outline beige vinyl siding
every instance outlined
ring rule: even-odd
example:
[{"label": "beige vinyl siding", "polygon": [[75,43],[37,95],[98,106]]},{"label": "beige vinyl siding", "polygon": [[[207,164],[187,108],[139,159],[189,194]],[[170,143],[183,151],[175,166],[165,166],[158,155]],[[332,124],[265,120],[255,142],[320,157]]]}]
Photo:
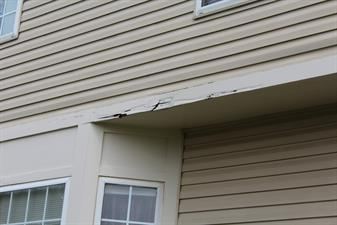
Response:
[{"label": "beige vinyl siding", "polygon": [[266,0],[256,2],[199,19],[193,19],[194,1],[190,0],[127,1],[69,1],[61,0],[53,2],[48,1],[38,4],[32,0],[25,1],[20,36],[18,40],[0,45],[0,122],[6,121],[73,106],[187,80],[209,76],[216,73],[223,73],[227,71],[331,47],[336,45],[337,1],[311,0],[307,1],[293,0],[276,1]]},{"label": "beige vinyl siding", "polygon": [[261,122],[262,118],[251,124],[247,121],[226,127],[224,126],[187,130],[186,135],[179,213],[179,224],[183,225],[232,224],[258,224],[265,225],[298,224],[316,224],[333,225],[337,223],[337,120],[336,113],[303,119],[287,117],[281,118],[278,123]]},{"label": "beige vinyl siding", "polygon": [[55,0],[42,0],[38,1],[34,0],[25,0],[24,3],[25,3],[23,9],[25,11],[27,11],[38,7],[53,1]]},{"label": "beige vinyl siding", "polygon": [[27,31],[27,30],[36,28],[37,26],[41,26],[70,16],[78,14],[87,10],[92,10],[103,6],[113,1],[112,0],[90,1],[71,1],[72,4],[62,1],[56,1],[51,4],[47,4],[46,7],[42,6],[28,11],[25,10],[22,17],[23,24],[20,28],[21,32]]},{"label": "beige vinyl siding", "polygon": [[[61,10],[65,8],[73,5],[81,1],[82,0],[72,0],[67,2],[65,1],[50,1],[46,0],[39,3],[35,3],[35,2],[39,2],[35,0],[36,1],[30,1],[27,2],[28,6],[25,5],[24,9],[23,7],[24,12],[22,18],[22,22],[27,21],[27,20],[36,18],[57,10]],[[31,2],[33,4],[28,4]]]}]

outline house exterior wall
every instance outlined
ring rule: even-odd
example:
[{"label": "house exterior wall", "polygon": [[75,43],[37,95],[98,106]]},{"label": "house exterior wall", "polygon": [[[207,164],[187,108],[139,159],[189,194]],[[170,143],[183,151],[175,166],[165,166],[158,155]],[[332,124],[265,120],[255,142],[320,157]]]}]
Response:
[{"label": "house exterior wall", "polygon": [[[178,207],[182,153],[182,137],[179,131],[117,127],[107,124],[95,124],[98,113],[102,121],[111,118],[110,107],[106,115],[104,109],[99,113],[90,110],[108,106],[118,108],[124,103],[123,109],[137,109],[141,97],[141,107],[157,94],[171,93],[178,90],[186,90],[190,96],[198,91],[187,88],[216,82],[253,73],[251,78],[264,77],[266,73],[254,75],[280,67],[284,68],[273,73],[276,77],[290,69],[286,66],[303,62],[308,63],[312,60],[321,65],[330,64],[336,54],[336,0],[261,0],[203,17],[194,18],[194,0],[119,0],[82,1],[78,0],[26,0],[24,2],[19,39],[0,44],[0,186],[60,178],[69,176],[69,198],[66,205],[67,225],[94,224],[99,178],[106,177],[160,182],[165,187],[162,209],[162,224],[176,224],[179,211]],[[185,211],[190,206],[182,196],[180,210],[180,224],[184,224]],[[325,73],[319,70],[310,75],[323,76],[337,71],[332,65]],[[186,93],[179,93],[180,101],[186,100]],[[319,60],[327,56],[329,60],[321,64]],[[302,79],[307,71],[303,70],[298,79]],[[275,85],[267,82],[264,86]],[[257,88],[262,86],[256,81]]]},{"label": "house exterior wall", "polygon": [[271,120],[266,117],[253,121],[245,121],[236,123],[203,128],[187,130],[186,134],[182,178],[182,185],[180,194],[179,221],[180,225],[233,224],[259,224],[263,225],[312,224],[332,225],[337,223],[337,204],[336,200],[337,164],[337,117],[335,113],[327,114],[317,111],[315,115],[304,117],[298,114],[294,120],[293,115],[287,114]]},{"label": "house exterior wall", "polygon": [[19,39],[0,45],[1,92],[0,99],[0,122],[7,122],[62,109],[72,111],[148,95],[145,90],[160,92],[163,85],[169,90],[186,87],[200,83],[210,82],[226,78],[234,71],[240,76],[240,71],[263,64],[267,67],[269,63],[287,57],[307,55],[313,57],[320,57],[327,54],[334,54],[336,42],[336,1],[311,0],[307,1],[293,0],[276,1],[270,0],[257,1],[249,4],[197,19],[193,18],[194,0],[152,1],[114,1],[110,0],[98,1],[62,1],[24,1],[22,19]]}]

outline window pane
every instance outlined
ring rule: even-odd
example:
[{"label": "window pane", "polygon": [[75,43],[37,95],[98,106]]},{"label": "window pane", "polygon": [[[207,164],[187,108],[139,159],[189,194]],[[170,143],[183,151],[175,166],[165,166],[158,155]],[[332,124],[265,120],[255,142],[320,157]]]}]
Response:
[{"label": "window pane", "polygon": [[5,13],[11,12],[16,10],[17,8],[17,4],[18,0],[7,0],[5,9]]},{"label": "window pane", "polygon": [[46,192],[46,188],[36,188],[31,190],[29,204],[27,220],[28,222],[31,221],[38,221],[43,219],[43,215],[45,202]]},{"label": "window pane", "polygon": [[[148,224],[140,223],[141,224],[133,223],[131,224],[130,222],[129,225],[148,225]],[[150,224],[149,225],[150,225]]]},{"label": "window pane", "polygon": [[228,2],[230,0],[203,0],[202,2],[202,6],[204,6],[216,3],[216,2],[220,2],[220,1],[224,2]]},{"label": "window pane", "polygon": [[157,193],[157,189],[153,188],[133,187],[132,194],[131,206],[130,219],[131,221],[144,222],[154,222],[155,218],[156,200]]},{"label": "window pane", "polygon": [[102,213],[102,218],[105,219],[126,220],[127,218],[128,202],[129,190],[130,186],[120,185],[106,185],[104,195]]},{"label": "window pane", "polygon": [[59,221],[55,221],[51,222],[45,222],[44,225],[59,225],[62,223]]},{"label": "window pane", "polygon": [[46,219],[58,219],[62,217],[62,212],[64,197],[64,193],[65,185],[61,184],[63,185],[60,185],[50,186],[49,189],[47,204],[46,217]]},{"label": "window pane", "polygon": [[8,210],[9,206],[10,197],[10,193],[1,193],[0,196],[0,224],[4,224],[7,223]]},{"label": "window pane", "polygon": [[28,191],[26,190],[22,191],[13,192],[13,196],[12,201],[10,216],[10,223],[15,223],[24,222],[25,218],[26,207],[27,203]]},{"label": "window pane", "polygon": [[4,0],[0,0],[0,15],[3,15],[4,7]]},{"label": "window pane", "polygon": [[4,19],[1,35],[4,35],[12,33],[14,29],[15,17],[15,13],[11,13],[13,14],[5,15],[3,19]]},{"label": "window pane", "polygon": [[102,221],[101,224],[102,225],[127,225],[124,223],[110,222],[108,222]]}]

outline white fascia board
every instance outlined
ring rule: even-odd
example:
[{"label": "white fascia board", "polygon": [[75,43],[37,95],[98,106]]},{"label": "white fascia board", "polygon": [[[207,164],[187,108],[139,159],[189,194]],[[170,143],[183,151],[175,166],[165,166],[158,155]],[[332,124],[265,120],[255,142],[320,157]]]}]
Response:
[{"label": "white fascia board", "polygon": [[105,107],[95,108],[75,113],[59,116],[49,118],[9,127],[0,127],[0,142],[13,139],[65,128],[72,127],[82,124],[110,120],[143,112],[147,112],[174,107],[207,99],[239,93],[288,83],[337,73],[337,54],[316,59],[292,64],[288,64],[274,69],[256,72],[244,75],[234,77],[219,81],[186,88],[174,91],[141,98],[114,104]]}]

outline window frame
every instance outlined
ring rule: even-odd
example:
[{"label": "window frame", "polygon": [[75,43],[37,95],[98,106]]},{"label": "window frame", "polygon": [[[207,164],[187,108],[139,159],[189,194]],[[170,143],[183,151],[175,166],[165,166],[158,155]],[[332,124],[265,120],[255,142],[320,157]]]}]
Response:
[{"label": "window frame", "polygon": [[[15,21],[13,31],[14,32],[3,36],[0,35],[0,44],[1,44],[8,41],[12,40],[17,39],[19,35],[19,32],[21,17],[23,5],[23,1],[25,0],[18,0],[18,3],[16,11]],[[7,1],[9,0],[5,0],[5,4]],[[3,20],[1,23],[3,24]],[[1,33],[1,29],[0,31]]]},{"label": "window frame", "polygon": [[0,193],[11,192],[22,190],[31,189],[48,186],[63,184],[65,185],[64,196],[64,198],[62,210],[61,225],[66,225],[66,220],[68,208],[69,193],[70,179],[68,176],[67,178],[63,178],[48,180],[31,182],[27,183],[19,184],[4,186],[0,186]]},{"label": "window frame", "polygon": [[219,2],[216,2],[212,4],[206,6],[202,6],[202,1],[204,0],[195,0],[195,16],[196,18],[200,17],[213,13],[217,12],[221,10],[229,9],[243,4],[255,1],[257,0],[223,0]]},{"label": "window frame", "polygon": [[103,207],[103,203],[105,186],[106,184],[110,184],[125,185],[134,187],[155,188],[157,189],[157,196],[156,203],[155,218],[154,225],[159,225],[162,211],[163,201],[163,184],[160,182],[147,181],[130,179],[114,178],[105,177],[101,177],[99,180],[98,190],[97,194],[96,209],[95,216],[94,225],[100,225],[102,220],[101,216]]}]

